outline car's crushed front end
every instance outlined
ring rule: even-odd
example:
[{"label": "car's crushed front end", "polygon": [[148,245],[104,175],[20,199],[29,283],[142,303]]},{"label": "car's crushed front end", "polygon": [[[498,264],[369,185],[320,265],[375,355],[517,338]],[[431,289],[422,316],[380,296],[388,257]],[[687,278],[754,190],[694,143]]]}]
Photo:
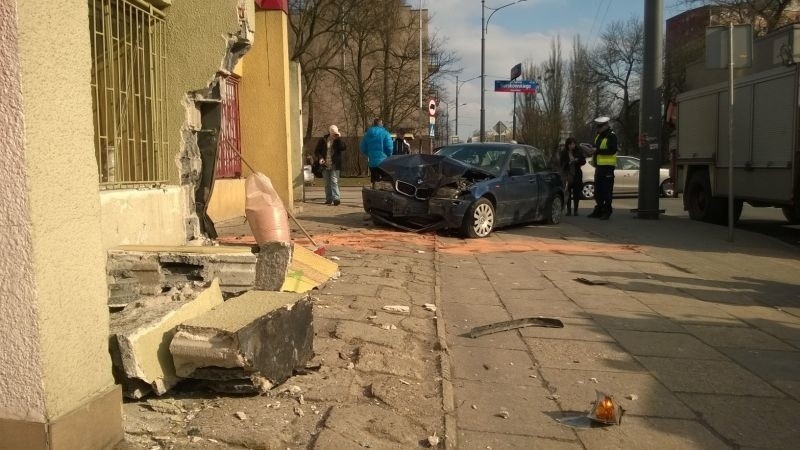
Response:
[{"label": "car's crushed front end", "polygon": [[475,201],[476,183],[493,178],[493,174],[481,170],[444,156],[419,154],[393,157],[388,159],[377,168],[379,178],[374,187],[363,187],[362,196],[364,209],[378,221],[403,229],[417,231],[458,227],[462,224],[464,215],[470,204]]}]

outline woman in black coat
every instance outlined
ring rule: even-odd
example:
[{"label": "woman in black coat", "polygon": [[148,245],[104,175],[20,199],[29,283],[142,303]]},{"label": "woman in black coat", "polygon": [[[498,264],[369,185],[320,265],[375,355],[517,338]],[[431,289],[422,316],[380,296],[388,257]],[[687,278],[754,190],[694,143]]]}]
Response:
[{"label": "woman in black coat", "polygon": [[575,137],[569,137],[565,142],[564,147],[560,153],[560,163],[562,175],[565,182],[565,189],[566,199],[565,204],[567,209],[566,216],[578,215],[578,205],[582,194],[583,178],[581,166],[585,164],[586,160],[582,150],[578,145]]}]

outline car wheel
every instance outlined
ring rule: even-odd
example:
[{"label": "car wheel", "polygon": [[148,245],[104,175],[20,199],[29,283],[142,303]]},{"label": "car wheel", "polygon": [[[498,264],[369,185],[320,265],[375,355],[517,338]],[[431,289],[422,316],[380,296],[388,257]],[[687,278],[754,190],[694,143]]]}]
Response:
[{"label": "car wheel", "polygon": [[551,199],[548,210],[546,218],[546,222],[554,225],[560,223],[562,218],[563,210],[563,202],[561,196],[556,196]]},{"label": "car wheel", "polygon": [[674,183],[670,178],[661,183],[660,190],[662,197],[674,197],[675,192],[674,189]]},{"label": "car wheel", "polygon": [[595,195],[595,186],[593,182],[585,182],[583,185],[581,192],[583,199],[593,199]]},{"label": "car wheel", "polygon": [[464,235],[469,238],[483,238],[488,236],[493,230],[495,222],[495,210],[491,202],[485,198],[480,198],[469,207],[463,221],[462,230]]},{"label": "car wheel", "polygon": [[698,171],[692,175],[686,189],[685,197],[685,202],[691,219],[713,223],[721,224],[725,223],[727,216],[727,203],[724,198],[713,197],[708,173],[704,171]]}]

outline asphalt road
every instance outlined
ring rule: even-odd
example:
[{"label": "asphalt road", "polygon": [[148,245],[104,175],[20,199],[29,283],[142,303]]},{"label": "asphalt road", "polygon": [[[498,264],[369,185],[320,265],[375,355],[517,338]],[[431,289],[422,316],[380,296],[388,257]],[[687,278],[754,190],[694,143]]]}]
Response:
[{"label": "asphalt road", "polygon": [[[781,210],[777,208],[755,208],[745,204],[740,220],[735,228],[771,236],[796,247],[800,247],[800,225],[790,225],[784,217]],[[683,210],[682,198],[660,198],[660,208],[666,210],[667,215],[679,217],[684,217],[689,220],[687,212]],[[637,206],[637,198],[622,198],[614,200],[616,209],[622,208],[631,209]],[[720,226],[720,232],[727,233],[725,226]]]}]

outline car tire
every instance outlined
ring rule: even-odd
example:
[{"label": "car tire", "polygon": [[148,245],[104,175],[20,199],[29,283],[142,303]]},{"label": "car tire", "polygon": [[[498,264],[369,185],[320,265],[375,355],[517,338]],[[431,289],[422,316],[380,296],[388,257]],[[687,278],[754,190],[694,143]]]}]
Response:
[{"label": "car tire", "polygon": [[562,198],[558,194],[549,201],[545,219],[548,224],[555,225],[560,223],[563,213],[563,209],[564,207]]},{"label": "car tire", "polygon": [[661,183],[660,188],[660,192],[662,197],[668,197],[666,198],[674,197],[675,192],[674,189],[674,184],[672,179],[667,179]]},{"label": "car tire", "polygon": [[463,220],[462,227],[462,233],[468,238],[485,238],[493,231],[496,219],[494,206],[487,198],[480,198],[471,205],[468,209]]},{"label": "car tire", "polygon": [[585,182],[582,187],[581,192],[582,198],[588,200],[594,199],[595,195],[595,186],[593,182]]},{"label": "car tire", "polygon": [[691,176],[685,193],[687,209],[692,220],[703,221],[712,223],[723,224],[727,218],[727,203],[725,199],[717,197],[713,197],[708,173],[704,171],[697,171]]}]

